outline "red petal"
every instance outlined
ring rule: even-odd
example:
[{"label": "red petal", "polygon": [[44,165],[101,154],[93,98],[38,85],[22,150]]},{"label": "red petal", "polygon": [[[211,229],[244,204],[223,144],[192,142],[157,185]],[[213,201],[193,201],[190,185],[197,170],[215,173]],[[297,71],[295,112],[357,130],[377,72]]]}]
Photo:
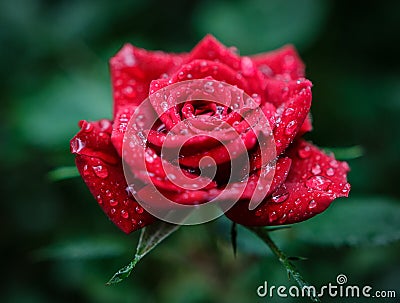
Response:
[{"label": "red petal", "polygon": [[294,47],[292,45],[288,45],[277,50],[261,54],[258,54],[251,57],[253,61],[261,72],[262,72],[267,76],[271,77],[279,75],[289,75],[291,79],[296,79],[304,76],[304,64],[300,58]]},{"label": "red petal", "polygon": [[285,102],[277,109],[277,113],[275,127],[273,131],[276,147],[276,154],[278,155],[286,149],[290,143],[291,143],[302,126],[311,106],[311,82],[307,80],[296,83],[297,87],[294,91],[289,91],[289,101]]},{"label": "red petal", "polygon": [[156,219],[141,208],[141,206],[128,195],[127,186],[123,172],[122,163],[111,142],[111,123],[107,120],[101,120],[101,121],[89,123],[85,121],[80,123],[82,128],[78,133],[71,141],[71,152],[76,154],[76,164],[79,171],[90,191],[104,211],[114,224],[118,226],[123,232],[128,233],[152,223]]},{"label": "red petal", "polygon": [[235,54],[233,50],[228,48],[219,42],[216,38],[211,35],[207,35],[196,45],[190,53],[187,63],[197,59],[203,59],[213,61],[218,61],[236,70],[240,69],[241,60],[239,56]]},{"label": "red petal", "polygon": [[260,207],[253,211],[248,211],[248,202],[242,201],[236,204],[232,211],[226,214],[233,220],[238,223],[246,225],[275,225],[295,223],[303,221],[324,211],[330,204],[335,199],[339,197],[347,197],[351,186],[347,182],[346,176],[349,168],[346,162],[341,162],[336,160],[331,156],[325,154],[313,145],[300,139],[295,145],[291,147],[287,154],[292,160],[292,165],[285,183],[273,193],[271,197],[264,202]]},{"label": "red petal", "polygon": [[118,112],[119,107],[129,105],[139,105],[148,95],[149,89],[149,85],[152,80],[160,78],[165,73],[171,73],[181,66],[187,55],[183,54],[178,55],[174,54],[169,54],[158,51],[149,51],[135,47],[127,43],[110,61],[110,65],[114,100],[114,114]]}]

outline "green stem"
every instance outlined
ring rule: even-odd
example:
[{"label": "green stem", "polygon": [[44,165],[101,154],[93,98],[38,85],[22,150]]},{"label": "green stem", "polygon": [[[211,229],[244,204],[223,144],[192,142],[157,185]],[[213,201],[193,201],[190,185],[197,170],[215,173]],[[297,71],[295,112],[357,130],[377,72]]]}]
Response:
[{"label": "green stem", "polygon": [[[295,266],[290,260],[289,257],[284,254],[277,246],[269,236],[269,232],[266,228],[260,227],[246,227],[251,231],[257,235],[264,243],[268,245],[271,250],[278,258],[281,264],[286,268],[289,278],[293,277],[297,284],[302,288],[306,286],[311,286],[301,275]],[[319,298],[310,293],[310,299],[314,302],[321,302]]]}]

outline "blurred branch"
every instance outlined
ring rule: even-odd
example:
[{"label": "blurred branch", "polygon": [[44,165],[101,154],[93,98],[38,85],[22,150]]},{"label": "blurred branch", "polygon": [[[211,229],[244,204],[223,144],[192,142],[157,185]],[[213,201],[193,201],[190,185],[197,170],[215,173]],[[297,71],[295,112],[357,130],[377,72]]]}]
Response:
[{"label": "blurred branch", "polygon": [[53,170],[48,173],[48,178],[52,181],[54,182],[66,179],[74,178],[79,176],[79,172],[76,166],[67,166],[63,167],[59,167]]},{"label": "blurred branch", "polygon": [[323,148],[325,151],[334,153],[336,159],[341,160],[350,160],[358,158],[364,155],[364,150],[362,146],[360,145],[356,145],[354,146],[348,147],[324,148]]},{"label": "blurred branch", "polygon": [[[278,258],[282,265],[286,268],[289,278],[293,277],[297,284],[302,288],[306,286],[310,286],[310,284],[304,279],[291,261],[290,262],[291,258],[285,255],[277,246],[269,236],[269,231],[263,227],[246,227],[250,230],[257,235],[260,239],[264,241],[264,243],[268,245],[271,250]],[[313,302],[321,302],[318,297],[314,296],[311,292],[307,292],[310,298]]]}]

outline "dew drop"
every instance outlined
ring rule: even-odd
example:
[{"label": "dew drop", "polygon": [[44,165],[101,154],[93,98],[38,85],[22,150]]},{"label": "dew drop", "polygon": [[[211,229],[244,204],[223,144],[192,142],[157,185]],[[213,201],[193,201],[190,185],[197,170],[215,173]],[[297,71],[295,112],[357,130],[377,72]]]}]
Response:
[{"label": "dew drop", "polygon": [[271,223],[277,220],[278,216],[276,212],[274,211],[270,213],[269,216],[269,222]]},{"label": "dew drop", "polygon": [[322,176],[318,175],[317,176],[313,176],[309,178],[306,182],[306,186],[312,189],[326,191],[329,187],[332,182],[328,179]]},{"label": "dew drop", "polygon": [[336,173],[335,172],[333,168],[328,168],[326,171],[326,175],[328,176],[332,176]]},{"label": "dew drop", "polygon": [[110,206],[113,207],[117,206],[118,205],[118,201],[116,200],[111,199],[109,202]]},{"label": "dew drop", "polygon": [[296,111],[292,108],[290,107],[286,109],[284,115],[287,116],[291,115]]},{"label": "dew drop", "polygon": [[256,210],[255,215],[255,216],[260,217],[262,215],[262,211],[263,210],[260,209]]},{"label": "dew drop", "polygon": [[286,188],[282,187],[281,187],[272,194],[271,201],[277,203],[281,203],[287,200],[289,196],[289,193]]},{"label": "dew drop", "polygon": [[87,163],[86,165],[84,165],[83,171],[83,175],[86,176],[90,175],[88,168],[88,167]]},{"label": "dew drop", "polygon": [[93,129],[93,124],[89,122],[85,121],[82,124],[82,131],[87,132],[91,132]]},{"label": "dew drop", "polygon": [[301,204],[301,200],[302,199],[298,198],[294,201],[295,205],[297,205]]},{"label": "dew drop", "polygon": [[110,211],[110,212],[112,215],[116,213],[116,209],[114,208],[113,207]]},{"label": "dew drop", "polygon": [[337,168],[339,165],[339,163],[335,160],[334,159],[330,161],[330,164],[333,168]]},{"label": "dew drop", "polygon": [[286,126],[285,131],[286,136],[287,135],[292,135],[295,130],[297,126],[297,124],[295,120],[290,121]]},{"label": "dew drop", "polygon": [[126,190],[126,191],[129,197],[130,194],[130,196],[136,194],[136,192],[134,188],[133,184],[129,185],[128,185],[125,190]]},{"label": "dew drop", "polygon": [[92,167],[95,173],[98,177],[103,179],[108,177],[108,172],[107,168],[101,165],[97,165],[99,166],[94,166]]},{"label": "dew drop", "polygon": [[309,146],[306,146],[298,150],[298,156],[303,159],[309,158],[311,154],[311,150]]},{"label": "dew drop", "polygon": [[173,180],[177,179],[175,178],[177,177],[173,174],[169,174],[167,175],[168,179]]},{"label": "dew drop", "polygon": [[311,172],[315,175],[317,175],[321,173],[321,169],[319,164],[317,164],[312,168]]},{"label": "dew drop", "polygon": [[143,209],[141,206],[137,205],[135,209],[136,213],[141,214],[142,214],[144,210]]},{"label": "dew drop", "polygon": [[212,85],[213,85],[213,82],[209,81],[211,82],[206,82],[204,86],[204,88],[205,92],[209,93],[213,93],[214,91],[214,89]]},{"label": "dew drop", "polygon": [[168,107],[168,103],[164,101],[160,103],[161,108],[165,111],[167,111]]},{"label": "dew drop", "polygon": [[136,93],[132,86],[126,86],[122,91],[125,96],[129,98],[134,98],[136,95]]},{"label": "dew drop", "polygon": [[124,219],[128,219],[129,217],[129,213],[125,210],[121,210],[121,215]]},{"label": "dew drop", "polygon": [[317,202],[315,200],[311,200],[309,203],[308,208],[311,209],[315,209],[317,206]]}]

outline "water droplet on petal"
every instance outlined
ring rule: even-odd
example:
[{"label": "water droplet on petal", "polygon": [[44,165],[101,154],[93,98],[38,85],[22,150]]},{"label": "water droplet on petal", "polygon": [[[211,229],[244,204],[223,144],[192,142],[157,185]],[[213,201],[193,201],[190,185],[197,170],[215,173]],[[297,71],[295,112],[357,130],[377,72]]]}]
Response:
[{"label": "water droplet on petal", "polygon": [[134,188],[133,184],[129,185],[128,185],[125,190],[126,190],[126,191],[128,195],[128,196],[132,196],[132,195],[136,194],[136,192]]},{"label": "water droplet on petal", "polygon": [[141,206],[137,205],[135,209],[136,213],[141,214],[142,214],[144,210]]},{"label": "water droplet on petal", "polygon": [[206,82],[204,86],[204,91],[208,93],[212,93],[214,92],[213,83],[214,82],[209,81],[211,82]]},{"label": "water droplet on petal", "polygon": [[306,186],[312,189],[324,191],[328,190],[329,187],[332,182],[328,179],[325,177],[318,175],[317,176],[313,176],[309,178],[306,182]]},{"label": "water droplet on petal", "polygon": [[300,202],[302,202],[300,198],[298,198],[294,201],[295,205],[298,205],[302,203]]},{"label": "water droplet on petal", "polygon": [[113,200],[113,199],[109,201],[110,206],[114,207],[118,205],[118,201],[117,200]]},{"label": "water droplet on petal", "polygon": [[339,166],[339,162],[333,159],[333,160],[330,161],[330,165],[334,168],[337,168]]},{"label": "water droplet on petal", "polygon": [[281,187],[273,193],[271,199],[271,201],[277,203],[281,203],[287,200],[289,196],[289,193],[285,187]]},{"label": "water droplet on petal", "polygon": [[95,173],[98,177],[103,179],[108,177],[108,172],[107,168],[102,165],[97,165],[99,166],[94,166],[92,167]]},{"label": "water droplet on petal", "polygon": [[116,210],[117,209],[113,208],[110,210],[110,212],[112,215],[115,214]]},{"label": "water droplet on petal", "polygon": [[287,116],[291,115],[296,111],[292,108],[290,107],[286,109],[284,115]]},{"label": "water droplet on petal", "polygon": [[332,176],[336,173],[335,172],[333,168],[328,168],[326,171],[326,175],[328,176]]},{"label": "water droplet on petal", "polygon": [[262,215],[262,211],[263,210],[260,209],[256,210],[255,215],[255,216],[260,217]]},{"label": "water droplet on petal", "polygon": [[317,164],[312,168],[311,172],[315,175],[317,175],[321,173],[321,169],[319,164]]},{"label": "water droplet on petal", "polygon": [[290,121],[286,126],[285,131],[286,136],[287,135],[292,135],[295,130],[297,126],[297,124],[295,120]]},{"label": "water droplet on petal", "polygon": [[165,111],[169,110],[168,109],[168,103],[164,101],[160,103],[161,108]]},{"label": "water droplet on petal", "polygon": [[269,216],[269,222],[271,223],[277,220],[278,216],[276,212],[274,211],[270,213]]},{"label": "water droplet on petal", "polygon": [[306,146],[298,150],[298,156],[303,159],[309,158],[311,154],[311,150],[309,146]]},{"label": "water droplet on petal", "polygon": [[309,209],[313,209],[317,207],[317,202],[315,200],[311,200],[309,203],[308,207]]},{"label": "water droplet on petal", "polygon": [[242,71],[245,76],[249,76],[253,74],[254,74],[255,70],[254,64],[252,60],[248,57],[242,57],[241,66]]},{"label": "water droplet on petal", "polygon": [[93,124],[89,123],[91,122],[83,121],[82,126],[81,124],[82,131],[87,132],[91,132],[93,129]]},{"label": "water droplet on petal", "polygon": [[124,219],[128,219],[129,217],[129,213],[125,210],[121,210],[121,215]]}]

